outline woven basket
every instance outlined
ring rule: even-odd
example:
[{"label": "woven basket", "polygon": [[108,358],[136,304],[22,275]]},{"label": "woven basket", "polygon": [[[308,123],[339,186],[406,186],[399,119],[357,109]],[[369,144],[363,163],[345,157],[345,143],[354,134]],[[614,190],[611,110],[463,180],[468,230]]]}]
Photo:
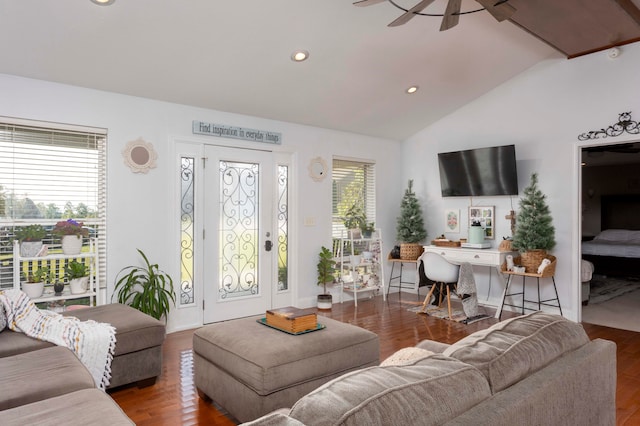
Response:
[{"label": "woven basket", "polygon": [[406,260],[417,260],[423,252],[424,250],[423,246],[419,244],[413,243],[402,243],[400,246],[401,259]]},{"label": "woven basket", "polygon": [[546,256],[546,250],[530,250],[525,252],[521,253],[520,260],[521,258],[520,265],[525,267],[525,273],[537,273],[537,270],[542,261]]}]

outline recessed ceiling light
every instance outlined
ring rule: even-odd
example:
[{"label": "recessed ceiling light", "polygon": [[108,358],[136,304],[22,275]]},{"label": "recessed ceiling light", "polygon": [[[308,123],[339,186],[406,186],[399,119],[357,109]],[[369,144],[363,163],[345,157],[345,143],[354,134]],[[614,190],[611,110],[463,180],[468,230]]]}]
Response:
[{"label": "recessed ceiling light", "polygon": [[98,5],[105,6],[113,4],[116,1],[114,0],[91,0],[93,3]]},{"label": "recessed ceiling light", "polygon": [[305,50],[297,50],[292,53],[291,58],[294,62],[301,62],[306,60],[309,56],[309,52]]},{"label": "recessed ceiling light", "polygon": [[406,89],[406,93],[408,94],[412,94],[418,91],[419,87],[420,86],[415,85]]}]

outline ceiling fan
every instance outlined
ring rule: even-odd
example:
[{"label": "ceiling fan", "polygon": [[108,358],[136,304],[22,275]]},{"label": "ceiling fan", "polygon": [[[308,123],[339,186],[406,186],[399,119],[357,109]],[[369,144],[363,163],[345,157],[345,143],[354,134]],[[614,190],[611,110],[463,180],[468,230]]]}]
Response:
[{"label": "ceiling fan", "polygon": [[445,31],[457,25],[459,20],[459,15],[477,12],[485,9],[499,22],[507,19],[511,17],[515,11],[515,8],[508,4],[508,0],[476,0],[483,8],[461,13],[461,4],[462,0],[448,0],[444,14],[433,15],[420,13],[436,0],[421,0],[410,9],[406,9],[398,5],[392,0],[360,0],[353,3],[356,6],[368,6],[388,1],[398,8],[406,12],[400,16],[389,24],[388,27],[393,27],[403,25],[417,15],[436,16],[443,16],[440,31]]}]

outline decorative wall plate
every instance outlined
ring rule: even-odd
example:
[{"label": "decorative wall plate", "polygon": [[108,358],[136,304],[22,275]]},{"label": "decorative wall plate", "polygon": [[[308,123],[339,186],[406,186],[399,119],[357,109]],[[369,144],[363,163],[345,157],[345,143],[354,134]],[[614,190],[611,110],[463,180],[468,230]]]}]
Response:
[{"label": "decorative wall plate", "polygon": [[327,163],[320,157],[317,157],[310,160],[308,167],[309,175],[314,181],[319,182],[325,178],[328,171]]},{"label": "decorative wall plate", "polygon": [[143,140],[141,137],[135,140],[128,142],[122,152],[125,164],[130,167],[134,173],[146,173],[151,169],[156,167],[157,154],[154,149],[152,144]]}]

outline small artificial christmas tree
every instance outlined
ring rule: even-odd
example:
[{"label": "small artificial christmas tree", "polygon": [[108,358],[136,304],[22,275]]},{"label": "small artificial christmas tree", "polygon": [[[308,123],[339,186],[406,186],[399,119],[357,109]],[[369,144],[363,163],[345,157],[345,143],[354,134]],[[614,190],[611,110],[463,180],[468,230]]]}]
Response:
[{"label": "small artificial christmas tree", "polygon": [[520,211],[517,216],[516,231],[512,243],[513,248],[521,252],[527,252],[533,250],[550,250],[555,246],[556,242],[554,236],[555,232],[549,208],[545,201],[545,196],[539,189],[537,185],[538,181],[537,173],[533,173],[531,177],[531,182],[529,186],[524,189],[524,197],[520,201]]},{"label": "small artificial christmas tree", "polygon": [[408,188],[405,192],[401,205],[401,210],[400,217],[397,218],[397,237],[400,242],[414,244],[423,240],[427,235],[424,225],[421,209],[415,194],[412,190],[413,181],[409,179]]}]

